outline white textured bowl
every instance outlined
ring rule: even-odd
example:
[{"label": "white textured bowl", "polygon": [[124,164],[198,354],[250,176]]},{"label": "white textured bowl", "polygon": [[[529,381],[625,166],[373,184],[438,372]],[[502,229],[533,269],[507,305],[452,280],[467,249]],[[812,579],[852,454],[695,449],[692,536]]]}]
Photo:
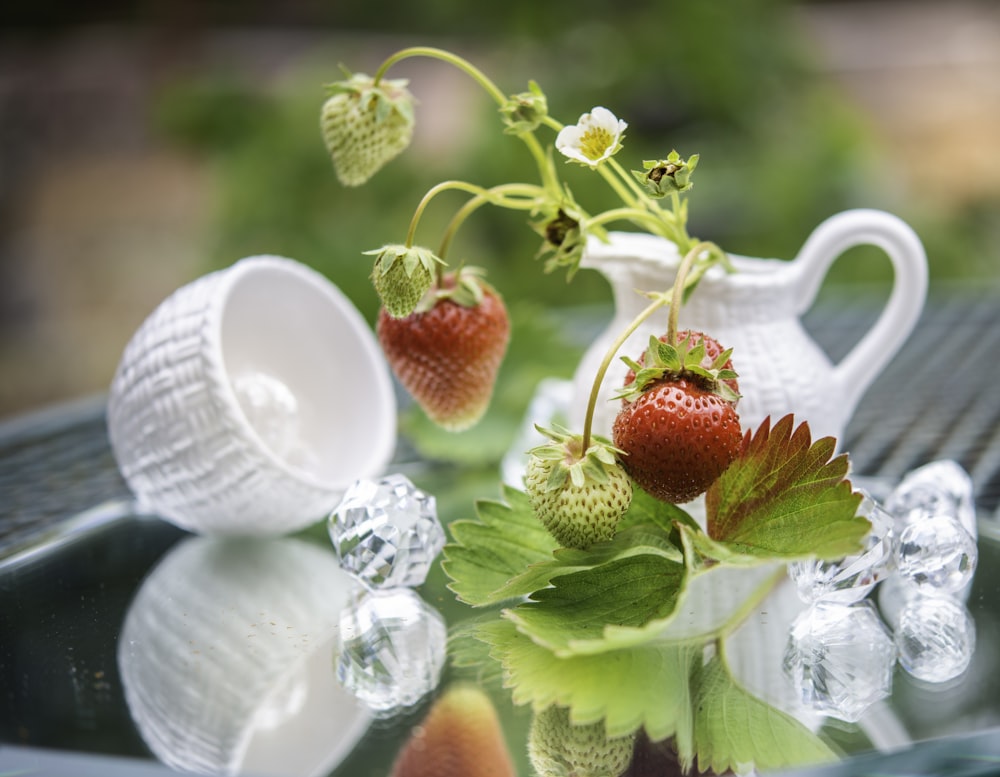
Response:
[{"label": "white textured bowl", "polygon": [[380,474],[391,458],[396,440],[396,406],[389,370],[372,331],[350,300],[322,275],[293,260],[268,255],[243,259],[226,269],[209,274],[175,291],[149,316],[127,345],[111,385],[107,423],[115,458],[140,507],[195,532],[251,535],[287,533],[314,523],[335,507],[343,491],[356,479]]},{"label": "white textured bowl", "polygon": [[211,774],[284,774],[305,777],[328,774],[353,748],[371,723],[371,713],[336,681],[337,622],[355,584],[340,568],[332,551],[292,538],[277,539],[192,537],[179,544],[156,566],[139,589],[126,614],[118,644],[118,662],[125,698],[136,728],[155,756],[172,768],[187,772]]}]

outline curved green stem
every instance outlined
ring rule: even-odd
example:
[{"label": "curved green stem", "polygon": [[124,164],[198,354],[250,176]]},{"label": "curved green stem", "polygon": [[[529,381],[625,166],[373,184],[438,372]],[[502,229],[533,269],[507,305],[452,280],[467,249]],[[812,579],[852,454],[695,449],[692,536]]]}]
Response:
[{"label": "curved green stem", "polygon": [[[486,204],[495,204],[512,209],[530,210],[537,206],[538,195],[544,195],[544,191],[538,186],[527,184],[505,184],[486,190],[467,201],[453,216],[446,228],[437,255],[440,259],[444,259],[449,249],[451,242],[459,228],[470,215],[480,207]],[[516,200],[510,199],[506,195],[514,195],[524,198]],[[504,198],[498,202],[498,197]]]},{"label": "curved green stem", "polygon": [[630,221],[640,227],[644,228],[671,240],[673,231],[668,221],[660,217],[660,215],[670,215],[666,213],[660,214],[653,214],[646,210],[633,207],[622,207],[605,211],[587,221],[587,226],[601,226],[608,223],[621,220]]},{"label": "curved green stem", "polygon": [[438,59],[454,66],[466,73],[482,86],[487,93],[501,106],[506,102],[506,95],[480,70],[463,58],[445,50],[432,47],[408,47],[397,52],[385,60],[379,68],[374,77],[374,82],[376,86],[391,66],[396,63],[407,58],[420,56]]},{"label": "curved green stem", "polygon": [[[484,197],[488,201],[501,206],[519,209],[526,209],[533,206],[535,198],[541,190],[538,186],[527,184],[510,184],[494,188],[498,190],[507,190],[495,194],[493,190],[489,190],[477,185],[457,180],[449,180],[437,184],[427,191],[419,203],[411,219],[405,242],[406,247],[412,247],[419,222],[425,210],[433,198],[444,191],[457,190]],[[503,194],[519,194],[525,197],[532,197],[531,204],[527,204],[517,201],[507,199]]]},{"label": "curved green stem", "polygon": [[608,369],[618,351],[631,334],[658,309],[668,302],[665,295],[656,295],[651,303],[642,311],[636,317],[618,336],[607,351],[595,375],[588,401],[586,412],[582,437],[582,451],[586,452],[589,447],[592,434],[592,424],[601,385]]},{"label": "curved green stem", "polygon": [[678,268],[672,290],[671,306],[668,321],[667,338],[666,342],[672,345],[677,345],[677,331],[679,311],[682,303],[685,282],[690,269],[701,253],[714,247],[712,242],[702,241],[690,249],[684,256]]}]

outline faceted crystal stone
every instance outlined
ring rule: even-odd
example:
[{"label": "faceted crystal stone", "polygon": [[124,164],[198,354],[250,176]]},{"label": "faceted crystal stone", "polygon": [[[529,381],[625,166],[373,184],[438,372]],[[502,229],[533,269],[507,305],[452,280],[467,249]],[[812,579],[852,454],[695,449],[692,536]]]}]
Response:
[{"label": "faceted crystal stone", "polygon": [[374,712],[382,716],[398,713],[414,705],[437,686],[445,660],[447,632],[443,618],[411,589],[401,588],[382,591],[365,591],[340,614],[340,652],[337,664],[337,677],[341,684]]},{"label": "faceted crystal stone", "polygon": [[893,518],[866,493],[862,492],[863,498],[857,514],[869,520],[873,527],[864,540],[863,552],[837,561],[814,560],[790,563],[788,567],[789,575],[796,585],[800,598],[807,603],[818,601],[835,601],[847,604],[863,599],[875,585],[887,576],[891,570],[893,554]]},{"label": "faceted crystal stone", "polygon": [[896,656],[894,642],[872,605],[866,601],[852,604],[824,601],[818,601],[802,612],[792,625],[782,666],[799,694],[803,704],[814,711],[850,722],[857,722],[872,703],[887,697],[891,693],[893,670]]},{"label": "faceted crystal stone", "polygon": [[975,647],[975,626],[969,610],[955,597],[919,595],[908,601],[901,610],[895,635],[900,664],[912,676],[929,683],[947,682],[961,675],[969,667]]},{"label": "faceted crystal stone", "polygon": [[908,473],[886,501],[886,509],[905,523],[925,513],[949,515],[955,517],[972,537],[977,537],[976,516],[972,478],[957,462],[950,460],[939,460],[923,466]]},{"label": "faceted crystal stone", "polygon": [[911,521],[901,532],[896,549],[896,566],[901,582],[923,592],[955,593],[961,590],[971,581],[977,564],[978,552],[976,542],[957,520],[942,514],[925,514]]},{"label": "faceted crystal stone", "polygon": [[329,534],[343,569],[353,575],[369,588],[383,588],[421,585],[425,580],[431,565],[445,543],[444,531],[437,517],[435,499],[417,488],[404,475],[394,474],[375,481],[359,480],[350,487],[328,521]]}]

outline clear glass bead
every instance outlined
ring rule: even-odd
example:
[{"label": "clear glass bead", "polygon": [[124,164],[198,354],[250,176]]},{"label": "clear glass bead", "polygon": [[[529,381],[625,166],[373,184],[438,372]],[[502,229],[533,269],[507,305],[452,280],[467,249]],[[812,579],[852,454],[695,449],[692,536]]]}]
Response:
[{"label": "clear glass bead", "polygon": [[341,612],[337,677],[343,687],[354,695],[372,711],[383,717],[401,712],[421,701],[439,682],[446,655],[447,629],[442,616],[411,589],[401,588],[382,591],[365,591]]},{"label": "clear glass bead", "polygon": [[943,683],[957,678],[969,667],[975,647],[975,625],[970,613],[961,601],[951,596],[921,596],[910,599],[901,610],[895,636],[900,664],[910,675],[928,683]]},{"label": "clear glass bead", "polygon": [[792,624],[782,666],[798,693],[800,701],[810,710],[855,723],[872,704],[890,695],[896,654],[893,639],[870,602],[865,601],[853,604],[825,601],[818,601],[801,613]]},{"label": "clear glass bead", "polygon": [[954,460],[939,460],[920,467],[908,473],[894,490],[885,503],[886,509],[904,523],[923,514],[941,514],[955,517],[971,536],[977,537],[977,530],[972,477]]},{"label": "clear glass bead", "polygon": [[375,481],[363,480],[355,482],[346,492],[340,504],[331,515],[328,522],[329,533],[342,567],[369,588],[384,588],[421,585],[425,580],[432,563],[445,544],[445,533],[437,517],[435,498],[418,489],[406,476],[394,474]]},{"label": "clear glass bead", "polygon": [[912,519],[900,533],[895,556],[897,572],[902,583],[919,591],[931,593],[954,593],[960,591],[971,582],[978,560],[978,549],[974,539],[957,520],[946,515],[925,513]]},{"label": "clear glass bead", "polygon": [[893,518],[866,493],[862,492],[863,498],[857,513],[871,522],[872,528],[865,538],[862,552],[837,561],[810,560],[788,564],[789,577],[794,581],[800,598],[807,603],[818,601],[835,601],[847,604],[863,599],[891,570],[893,557]]}]

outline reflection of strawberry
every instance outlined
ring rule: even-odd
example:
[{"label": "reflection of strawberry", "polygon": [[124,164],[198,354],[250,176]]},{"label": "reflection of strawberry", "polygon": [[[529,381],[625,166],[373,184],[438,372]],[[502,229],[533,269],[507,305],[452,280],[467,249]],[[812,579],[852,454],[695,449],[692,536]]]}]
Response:
[{"label": "reflection of strawberry", "polygon": [[395,318],[382,309],[377,324],[377,333],[388,361],[398,379],[433,421],[450,431],[459,431],[475,424],[485,412],[491,398],[496,378],[509,338],[509,320],[505,306],[496,291],[467,269],[456,278],[455,274],[446,275],[439,287],[430,291],[415,312],[403,318]]},{"label": "reflection of strawberry", "polygon": [[739,419],[735,409],[736,396],[729,384],[737,376],[728,365],[730,351],[718,353],[707,369],[702,364],[707,349],[702,341],[691,344],[694,338],[685,338],[674,347],[653,337],[641,363],[626,359],[636,377],[621,393],[625,401],[613,424],[613,445],[625,452],[621,465],[644,490],[665,501],[676,503],[689,501],[704,492],[730,464],[738,453],[742,438]]},{"label": "reflection of strawberry", "polygon": [[406,81],[382,79],[376,87],[373,78],[357,72],[347,80],[328,85],[332,95],[324,104],[321,114],[321,127],[324,141],[331,156],[338,179],[346,186],[362,185],[387,163],[408,147],[413,133],[413,99],[406,87]]}]

